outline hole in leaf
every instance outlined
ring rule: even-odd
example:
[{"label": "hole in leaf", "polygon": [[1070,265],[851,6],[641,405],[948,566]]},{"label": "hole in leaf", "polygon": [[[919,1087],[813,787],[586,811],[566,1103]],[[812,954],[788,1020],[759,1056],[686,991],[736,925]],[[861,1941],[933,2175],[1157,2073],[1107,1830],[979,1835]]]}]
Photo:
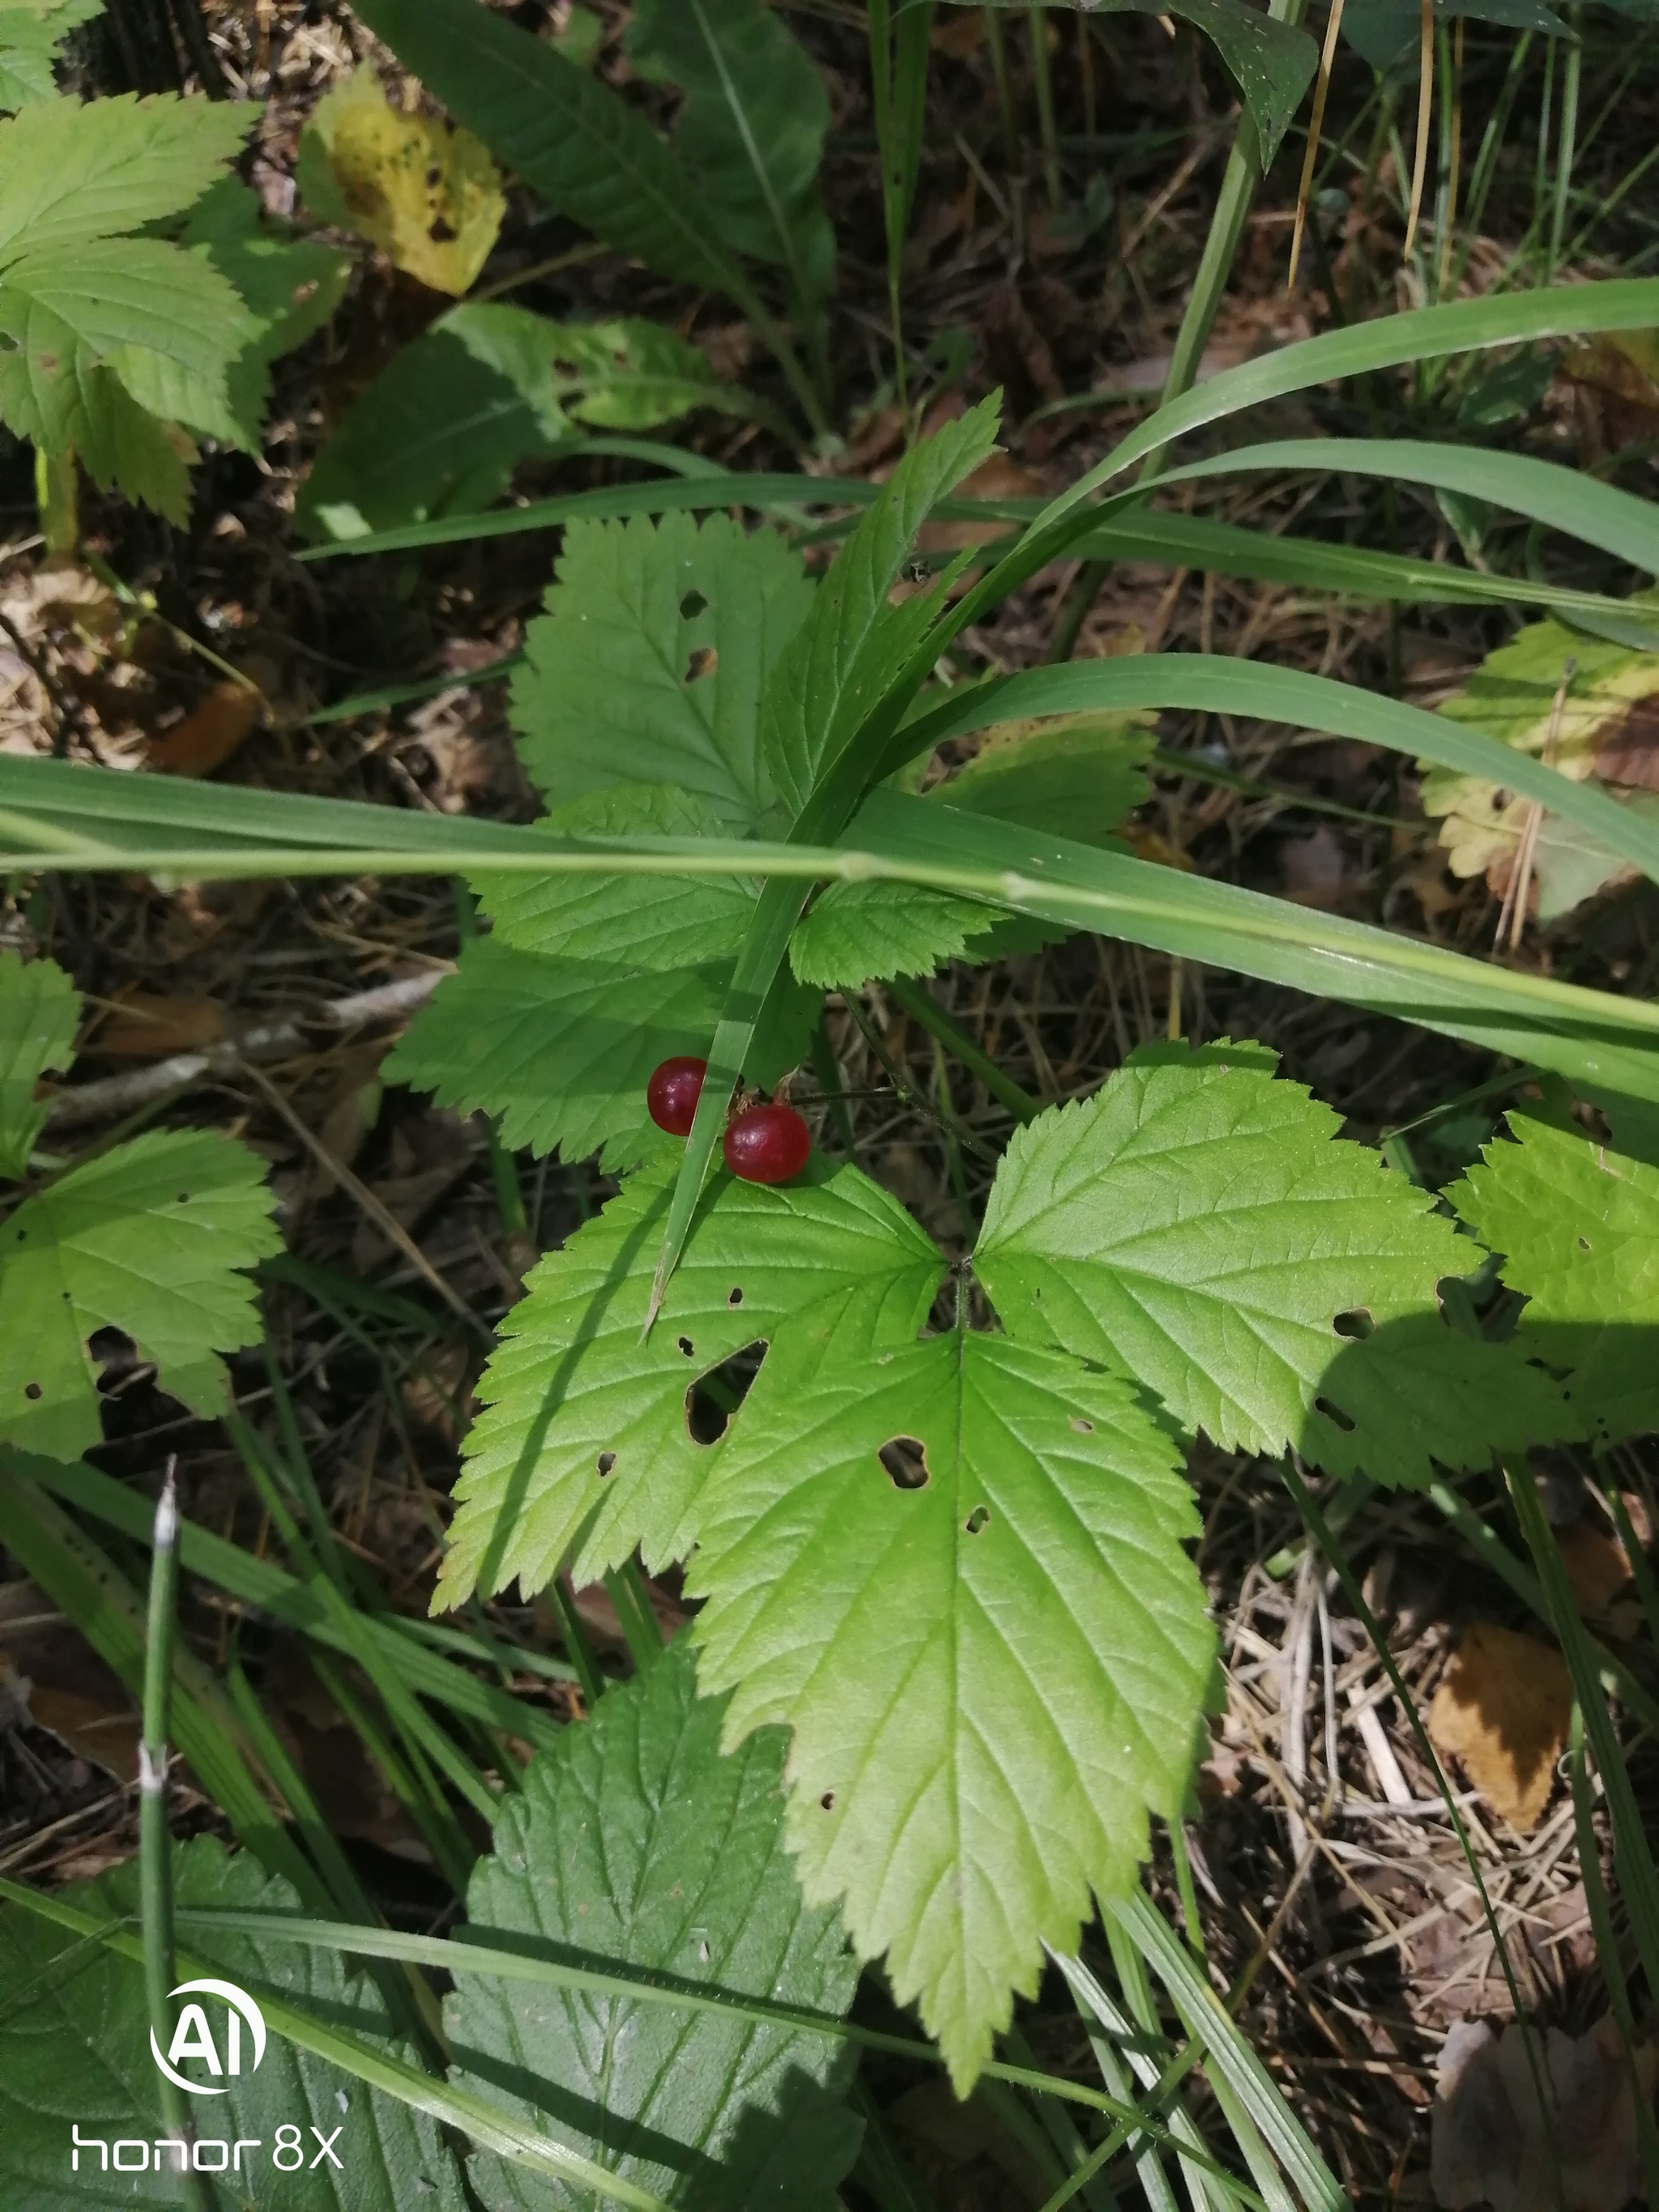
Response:
[{"label": "hole in leaf", "polygon": [[1336,1314],[1332,1323],[1334,1333],[1348,1340],[1364,1341],[1374,1333],[1375,1325],[1372,1316],[1365,1309],[1357,1309]]},{"label": "hole in leaf", "polygon": [[685,594],[680,601],[679,611],[682,619],[688,621],[694,620],[707,610],[708,603],[704,594],[694,589]]},{"label": "hole in leaf", "polygon": [[913,1437],[901,1436],[891,1438],[878,1449],[878,1461],[896,1489],[913,1491],[926,1486],[930,1479],[924,1443]]},{"label": "hole in leaf", "polygon": [[555,356],[551,365],[556,375],[567,380],[578,379],[580,373],[579,366],[574,362]]},{"label": "hole in leaf", "polygon": [[617,1453],[606,1449],[599,1454],[597,1460],[597,1473],[602,1480],[611,1473],[617,1462]]},{"label": "hole in leaf", "polygon": [[754,1382],[768,1349],[764,1340],[757,1340],[734,1353],[689,1386],[685,1394],[685,1417],[688,1433],[695,1443],[706,1446],[719,1441]]},{"label": "hole in leaf", "polygon": [[740,1286],[734,1286],[728,1295],[726,1302],[729,1307],[734,1308],[743,1304],[744,1293]]},{"label": "hole in leaf", "polygon": [[1590,1240],[1581,1234],[1577,1237],[1577,1241],[1580,1249],[1587,1252],[1592,1249]]},{"label": "hole in leaf", "polygon": [[1319,1397],[1315,1401],[1315,1408],[1336,1427],[1345,1433],[1352,1433],[1357,1426],[1356,1421],[1334,1402],[1325,1397]]},{"label": "hole in leaf", "polygon": [[427,190],[435,190],[442,181],[442,170],[441,165],[435,162],[428,167],[425,177],[425,183]]},{"label": "hole in leaf", "polygon": [[688,685],[715,672],[718,665],[718,653],[714,647],[699,647],[692,651],[688,659],[684,681]]},{"label": "hole in leaf", "polygon": [[833,1810],[835,1803],[835,1791],[830,1790],[823,1793],[819,1801],[821,1808],[827,1813]]},{"label": "hole in leaf", "polygon": [[695,1348],[692,1340],[683,1334],[677,1339],[678,1348],[684,1356],[690,1358],[695,1356]]},{"label": "hole in leaf", "polygon": [[964,1525],[966,1533],[971,1535],[975,1535],[982,1531],[988,1524],[991,1516],[988,1507],[981,1504],[974,1509]]},{"label": "hole in leaf", "polygon": [[189,1192],[181,1192],[178,1194],[177,1203],[182,1205],[189,1203]]},{"label": "hole in leaf", "polygon": [[31,1382],[25,1385],[24,1396],[31,1402],[39,1401],[43,1395],[42,1387],[37,1382]]},{"label": "hole in leaf", "polygon": [[444,216],[439,216],[429,226],[428,237],[434,244],[453,242],[459,234]]},{"label": "hole in leaf", "polygon": [[1077,1433],[1086,1435],[1093,1433],[1095,1425],[1088,1419],[1079,1417],[1072,1417],[1068,1425]]}]

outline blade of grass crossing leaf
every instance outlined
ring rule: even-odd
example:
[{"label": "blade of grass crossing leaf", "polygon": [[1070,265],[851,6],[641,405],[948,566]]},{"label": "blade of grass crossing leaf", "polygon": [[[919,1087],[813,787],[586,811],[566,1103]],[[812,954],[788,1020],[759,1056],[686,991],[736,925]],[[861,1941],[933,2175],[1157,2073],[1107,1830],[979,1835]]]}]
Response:
[{"label": "blade of grass crossing leaf", "polygon": [[1599,1966],[1620,2041],[1631,2086],[1645,2183],[1644,2198],[1649,2204],[1659,2203],[1659,2128],[1656,2124],[1651,2095],[1642,2084],[1636,2059],[1637,2032],[1609,1901],[1601,1871],[1599,1841],[1594,1826],[1591,1789],[1584,1757],[1583,1706],[1575,1699],[1571,1714],[1568,1760],[1580,1869]]},{"label": "blade of grass crossing leaf", "polygon": [[1206,2047],[1208,2068],[1224,2079],[1310,2212],[1340,2212],[1347,2198],[1247,2040],[1243,2037],[1181,1942],[1143,1891],[1125,1899],[1108,1900],[1105,1907],[1163,1984],[1188,2033]]},{"label": "blade of grass crossing leaf", "polygon": [[[428,2075],[262,1988],[259,2002],[270,2030],[353,2077],[382,2091],[520,2165],[567,2184],[579,2184],[599,2203],[622,2204],[635,2212],[670,2212],[670,2208],[536,2130],[521,2125],[485,2100]],[[0,1898],[82,1936],[98,1940],[121,1955],[143,1962],[143,1942],[120,1924],[107,1923],[58,1898],[46,1896],[19,1884],[0,1878]],[[203,1964],[185,1954],[177,1962],[185,1974],[200,1974]]]},{"label": "blade of grass crossing leaf", "polygon": [[1506,1468],[1510,1498],[1547,1599],[1550,1617],[1569,1668],[1605,1796],[1613,1832],[1615,1867],[1637,1952],[1650,1988],[1659,1986],[1659,1875],[1620,1745],[1602,1692],[1597,1663],[1567,1579],[1561,1555],[1551,1533],[1530,1467],[1520,1462]]},{"label": "blade of grass crossing leaf", "polygon": [[[160,2051],[173,2041],[167,2007],[175,1980],[170,1830],[167,1798],[169,1711],[177,1605],[179,1522],[174,1461],[169,1457],[155,1516],[147,1625],[139,1780],[140,1859],[145,1985],[153,2048]],[[164,2124],[169,2136],[182,2142],[190,2140],[183,2095],[172,2076],[163,2074],[159,2087]],[[192,2212],[207,2212],[205,2186],[191,2170],[180,2193]]]},{"label": "blade of grass crossing leaf", "polygon": [[[145,1620],[143,1602],[113,1564],[21,1470],[21,1455],[6,1455],[12,1472],[0,1485],[0,1536],[32,1579],[71,1620],[134,1697],[142,1697],[145,1668]],[[171,1725],[177,1749],[242,1841],[270,1872],[283,1875],[313,1907],[326,1909],[327,1892],[315,1871],[277,1821],[244,1757],[232,1717],[208,1671],[186,1651],[174,1650]]]}]

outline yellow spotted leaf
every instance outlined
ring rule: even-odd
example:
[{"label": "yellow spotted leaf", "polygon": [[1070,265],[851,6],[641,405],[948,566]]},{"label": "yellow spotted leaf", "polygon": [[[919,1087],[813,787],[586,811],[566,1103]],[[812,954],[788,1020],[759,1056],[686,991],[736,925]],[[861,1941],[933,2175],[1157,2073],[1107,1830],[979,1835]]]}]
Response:
[{"label": "yellow spotted leaf", "polygon": [[314,214],[351,228],[386,253],[396,267],[436,291],[459,297],[473,284],[495,243],[506,208],[501,174],[485,147],[473,135],[441,118],[401,111],[391,106],[372,70],[359,70],[322,101],[306,135],[299,171],[301,191]]}]

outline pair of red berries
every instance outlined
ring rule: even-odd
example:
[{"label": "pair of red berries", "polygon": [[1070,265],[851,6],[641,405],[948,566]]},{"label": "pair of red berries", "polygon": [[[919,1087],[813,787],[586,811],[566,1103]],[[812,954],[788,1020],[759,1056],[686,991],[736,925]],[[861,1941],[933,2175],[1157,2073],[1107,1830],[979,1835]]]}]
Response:
[{"label": "pair of red berries", "polygon": [[[750,1106],[730,1121],[725,1133],[723,1151],[726,1167],[741,1180],[774,1185],[789,1180],[806,1164],[811,1147],[810,1132],[801,1116],[787,1104],[776,1102]],[[661,1063],[649,1079],[647,1097],[648,1110],[655,1125],[670,1135],[684,1136],[690,1132],[707,1071],[705,1060],[681,1055]]]}]

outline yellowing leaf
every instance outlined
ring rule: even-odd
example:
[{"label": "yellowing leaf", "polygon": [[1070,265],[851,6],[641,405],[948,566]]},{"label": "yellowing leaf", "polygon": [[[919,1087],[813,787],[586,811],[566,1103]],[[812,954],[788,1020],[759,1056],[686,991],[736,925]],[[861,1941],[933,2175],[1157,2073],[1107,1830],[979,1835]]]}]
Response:
[{"label": "yellowing leaf", "polygon": [[1514,1827],[1528,1832],[1536,1826],[1552,1792],[1556,1761],[1565,1742],[1572,1695],[1569,1670],[1559,1653],[1537,1641],[1491,1623],[1475,1622],[1464,1636],[1431,1705],[1427,1728],[1437,1748],[1459,1759],[1473,1785]]},{"label": "yellowing leaf", "polygon": [[395,266],[435,290],[459,296],[475,282],[495,242],[506,208],[500,173],[480,140],[444,119],[392,108],[372,71],[360,70],[331,94],[317,109],[302,155],[300,179],[305,197],[317,215],[344,224],[386,252]]}]

